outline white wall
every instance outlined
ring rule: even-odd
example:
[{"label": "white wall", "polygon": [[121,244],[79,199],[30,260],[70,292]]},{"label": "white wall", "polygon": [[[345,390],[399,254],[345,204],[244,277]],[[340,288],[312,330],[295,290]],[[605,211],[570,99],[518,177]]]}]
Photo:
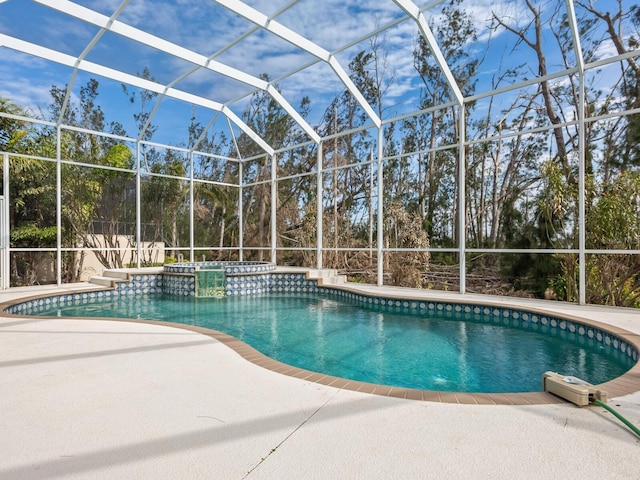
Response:
[{"label": "white wall", "polygon": [[[141,258],[143,262],[150,262],[154,264],[164,263],[165,259],[164,242],[142,242],[142,251]],[[90,276],[101,275],[105,269],[101,262],[93,251],[86,251],[85,254],[80,281],[88,281]],[[137,263],[137,252],[134,250],[127,250],[130,246],[129,238],[125,236],[117,236],[116,241],[116,245],[123,250],[116,251],[123,259],[124,266]],[[95,235],[98,245],[104,245],[104,237],[101,235]]]}]

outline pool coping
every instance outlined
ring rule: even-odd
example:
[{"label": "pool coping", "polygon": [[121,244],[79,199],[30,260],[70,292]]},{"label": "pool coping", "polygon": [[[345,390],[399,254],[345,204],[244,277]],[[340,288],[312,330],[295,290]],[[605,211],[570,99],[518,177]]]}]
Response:
[{"label": "pool coping", "polygon": [[[168,326],[193,332],[207,336],[223,344],[251,363],[274,372],[306,381],[342,389],[377,395],[422,401],[474,405],[535,405],[567,403],[562,399],[548,392],[486,393],[449,392],[387,386],[342,378],[303,369],[289,365],[268,357],[244,342],[230,335],[213,329],[173,322],[135,319],[125,319],[106,317],[45,317],[6,313],[5,309],[12,305],[35,299],[49,297],[56,294],[50,292],[39,295],[28,295],[0,303],[0,318],[23,318],[110,321]],[[543,314],[593,327],[613,335],[628,343],[640,352],[640,335],[619,327],[580,316],[543,308],[532,304],[518,305],[516,298],[500,297],[499,305],[504,308],[525,309],[533,313]],[[426,300],[425,291],[396,287],[378,287],[371,284],[355,284],[321,285],[325,288],[342,290],[361,295],[407,300],[422,301]],[[606,391],[609,398],[618,397],[640,391],[640,360],[624,374],[607,382],[597,385],[598,389]],[[445,303],[485,306],[496,306],[496,298],[469,298],[462,295],[458,298],[440,295],[435,291],[429,291],[429,298]],[[100,287],[81,290],[85,292],[110,290]]]}]

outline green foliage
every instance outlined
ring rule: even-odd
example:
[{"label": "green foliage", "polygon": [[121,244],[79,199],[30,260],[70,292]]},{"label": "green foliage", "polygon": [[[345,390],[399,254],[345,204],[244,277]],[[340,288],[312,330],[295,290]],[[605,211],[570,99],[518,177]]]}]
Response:
[{"label": "green foliage", "polygon": [[546,245],[555,248],[577,247],[577,222],[574,221],[576,217],[578,190],[576,184],[568,183],[561,165],[549,159],[542,164],[541,170],[542,186],[538,199],[537,209],[538,215],[538,227]]},{"label": "green foliage", "polygon": [[[598,185],[592,175],[586,181],[590,193],[591,202],[586,210],[586,236],[587,248],[594,249],[632,250],[640,248],[640,173],[624,171],[607,185]],[[587,303],[623,306],[638,306],[640,295],[640,257],[636,255],[596,254],[587,256],[586,272],[587,282]],[[550,282],[550,286],[554,291],[559,299],[573,301],[577,300],[578,284],[578,269],[576,254],[564,254],[558,256],[563,272]]]},{"label": "green foliage", "polygon": [[[630,249],[638,249],[640,245],[640,223],[638,217],[640,210],[640,174],[636,172],[625,171],[615,178],[612,183],[601,188],[599,197],[595,199],[588,212],[587,225],[587,248]],[[594,187],[592,178],[590,184]]]},{"label": "green foliage", "polygon": [[[8,117],[0,117],[0,151],[16,151],[15,149],[27,135],[27,131],[25,127],[25,123]],[[18,116],[28,116],[28,112],[13,102],[9,99],[4,97],[0,97],[0,112]]]},{"label": "green foliage", "polygon": [[109,148],[105,156],[103,165],[123,169],[131,169],[133,166],[133,156],[131,151],[125,144],[119,143]]},{"label": "green foliage", "polygon": [[12,246],[15,248],[26,248],[36,246],[42,248],[55,246],[57,237],[57,226],[41,227],[34,224],[24,224],[11,229],[10,237]]}]

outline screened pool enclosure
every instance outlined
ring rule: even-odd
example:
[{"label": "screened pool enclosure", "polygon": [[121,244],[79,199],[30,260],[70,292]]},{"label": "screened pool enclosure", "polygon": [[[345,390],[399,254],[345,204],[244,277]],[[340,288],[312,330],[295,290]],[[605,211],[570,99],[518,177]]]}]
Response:
[{"label": "screened pool enclosure", "polygon": [[268,0],[170,0],[6,0],[0,2],[0,151],[2,156],[1,243],[2,287],[81,281],[105,268],[150,266],[182,260],[260,260],[285,265],[337,269],[352,281],[456,291],[539,297],[585,303],[640,306],[640,10],[633,0],[548,1]]}]

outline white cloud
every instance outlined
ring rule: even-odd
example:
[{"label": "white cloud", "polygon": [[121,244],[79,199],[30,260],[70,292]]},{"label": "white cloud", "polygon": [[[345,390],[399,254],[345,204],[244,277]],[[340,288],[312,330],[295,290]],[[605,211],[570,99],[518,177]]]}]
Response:
[{"label": "white cloud", "polygon": [[37,116],[39,110],[52,101],[49,92],[51,85],[46,85],[34,83],[29,80],[17,79],[11,79],[7,81],[3,81],[0,87],[0,97],[10,98],[15,104],[24,108]]},{"label": "white cloud", "polygon": [[61,87],[69,79],[63,75],[64,82],[58,82],[58,76],[62,71],[56,70],[58,75],[52,74],[50,62],[6,49],[1,49],[2,62],[0,62],[0,76],[3,80],[0,84],[0,96],[9,98],[15,103],[35,113],[40,109],[51,102],[50,88],[55,84]]}]

